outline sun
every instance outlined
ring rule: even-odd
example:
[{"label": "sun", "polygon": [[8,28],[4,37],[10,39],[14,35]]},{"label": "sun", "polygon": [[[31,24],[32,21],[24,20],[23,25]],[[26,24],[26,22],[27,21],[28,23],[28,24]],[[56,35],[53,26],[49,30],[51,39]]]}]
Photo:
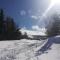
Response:
[{"label": "sun", "polygon": [[51,4],[53,5],[58,4],[60,4],[60,0],[51,0]]}]

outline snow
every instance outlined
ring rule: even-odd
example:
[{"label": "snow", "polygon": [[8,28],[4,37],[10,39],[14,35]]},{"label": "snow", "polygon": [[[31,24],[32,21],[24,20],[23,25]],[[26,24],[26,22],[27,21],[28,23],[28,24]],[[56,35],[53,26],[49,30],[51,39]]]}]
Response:
[{"label": "snow", "polygon": [[59,50],[60,50],[58,47],[59,45],[60,47],[59,43],[58,45],[54,44],[51,48],[53,49],[47,52],[49,53],[41,54],[43,55],[37,57],[41,60],[59,60],[60,58]]},{"label": "snow", "polygon": [[[45,40],[39,40],[41,41],[37,40],[31,40],[25,39],[10,41],[0,41],[0,60],[60,60],[60,42],[59,44],[60,40],[60,36],[56,36],[58,37],[52,37]],[[59,42],[56,42],[57,41]]]},{"label": "snow", "polygon": [[[45,36],[46,35],[44,31],[39,31],[41,30],[37,31],[33,30],[22,29],[20,30],[23,35],[24,35],[25,31],[27,34],[27,35],[40,35]],[[37,33],[38,33],[39,34],[37,34]]]}]

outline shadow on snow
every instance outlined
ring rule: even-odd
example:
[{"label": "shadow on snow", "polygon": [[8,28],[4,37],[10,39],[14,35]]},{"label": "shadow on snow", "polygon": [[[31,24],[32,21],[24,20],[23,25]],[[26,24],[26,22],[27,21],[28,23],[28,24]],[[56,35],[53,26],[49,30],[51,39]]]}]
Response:
[{"label": "shadow on snow", "polygon": [[43,46],[37,51],[36,56],[46,53],[48,53],[47,50],[51,50],[52,49],[51,46],[55,43],[56,44],[60,44],[60,37],[50,37],[52,38],[48,38],[48,40],[44,46]]}]

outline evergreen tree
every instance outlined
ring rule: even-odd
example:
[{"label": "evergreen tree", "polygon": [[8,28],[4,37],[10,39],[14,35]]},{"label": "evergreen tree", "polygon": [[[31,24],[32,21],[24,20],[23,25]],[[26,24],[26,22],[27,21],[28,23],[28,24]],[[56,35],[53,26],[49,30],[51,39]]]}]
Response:
[{"label": "evergreen tree", "polygon": [[16,25],[14,21],[11,17],[7,17],[6,21],[7,25],[7,32],[12,32],[16,31]]},{"label": "evergreen tree", "polygon": [[4,17],[4,13],[2,9],[0,11],[0,40],[15,40],[19,39],[17,40],[21,39],[21,33],[18,28],[17,26],[16,28],[16,23],[15,23],[13,18],[9,17],[8,16],[5,20]]},{"label": "evergreen tree", "polygon": [[3,31],[3,24],[4,16],[2,8],[0,11],[0,35]]}]

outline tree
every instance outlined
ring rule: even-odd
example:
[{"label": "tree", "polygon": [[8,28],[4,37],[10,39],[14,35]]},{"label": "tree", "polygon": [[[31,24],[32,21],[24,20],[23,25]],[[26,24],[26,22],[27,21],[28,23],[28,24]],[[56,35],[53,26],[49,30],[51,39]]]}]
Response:
[{"label": "tree", "polygon": [[17,39],[21,39],[22,37],[21,31],[20,30],[19,32],[20,28],[18,28],[15,33],[15,34],[14,38]]},{"label": "tree", "polygon": [[7,25],[7,29],[6,34],[7,32],[7,38],[8,40],[12,40],[13,39],[14,40],[22,38],[21,37],[21,32],[20,32],[18,27],[16,27],[16,25],[14,21],[11,17],[7,17],[6,21]]},{"label": "tree", "polygon": [[58,14],[54,14],[52,17],[53,22],[52,22],[51,26],[49,23],[48,25],[46,33],[48,36],[52,36],[59,35],[60,33],[60,15]]},{"label": "tree", "polygon": [[6,21],[7,27],[6,25],[7,29],[7,32],[12,32],[16,31],[17,27],[16,29],[16,25],[13,19],[14,18],[8,17],[7,17]]},{"label": "tree", "polygon": [[28,36],[26,32],[25,32],[23,36],[23,38],[28,38]]},{"label": "tree", "polygon": [[[10,17],[4,17],[4,13],[2,9],[0,11],[0,40],[15,40],[19,39],[17,40],[21,39],[21,31],[20,33],[19,29],[14,21],[14,19]],[[5,18],[6,18],[6,19],[5,20]]]},{"label": "tree", "polygon": [[0,12],[0,35],[3,31],[3,24],[4,16],[3,9],[1,9]]}]

